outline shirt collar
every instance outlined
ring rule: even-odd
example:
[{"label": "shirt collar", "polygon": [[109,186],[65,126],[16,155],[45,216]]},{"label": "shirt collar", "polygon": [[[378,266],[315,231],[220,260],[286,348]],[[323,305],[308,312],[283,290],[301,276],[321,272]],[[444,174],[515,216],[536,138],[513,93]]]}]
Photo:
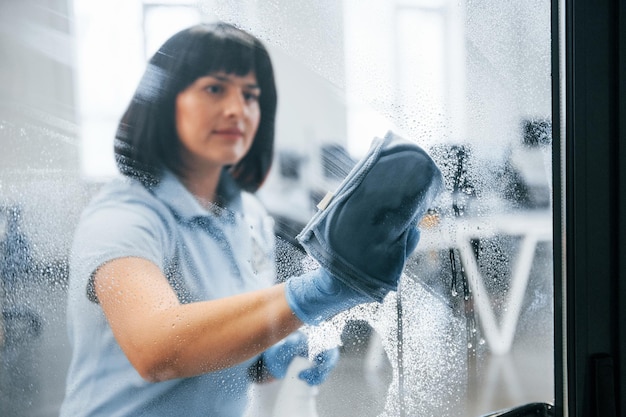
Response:
[{"label": "shirt collar", "polygon": [[222,201],[222,206],[215,206],[213,210],[204,208],[193,195],[189,192],[175,175],[170,170],[165,170],[158,184],[154,189],[155,196],[165,203],[174,213],[178,217],[187,222],[192,221],[196,218],[210,216],[219,217],[223,217],[234,220],[235,213],[241,213],[241,192],[237,184],[227,171],[223,170],[219,182],[217,192]]}]

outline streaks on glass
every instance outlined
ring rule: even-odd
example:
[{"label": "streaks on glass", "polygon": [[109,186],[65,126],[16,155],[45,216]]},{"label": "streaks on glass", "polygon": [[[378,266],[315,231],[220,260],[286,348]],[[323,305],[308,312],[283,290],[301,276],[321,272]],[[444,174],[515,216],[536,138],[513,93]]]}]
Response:
[{"label": "streaks on glass", "polygon": [[[392,377],[380,416],[417,415],[457,416],[464,405],[467,376],[467,357],[466,326],[464,318],[434,291],[416,280],[415,270],[402,277],[401,303],[397,293],[391,292],[381,304],[374,303],[358,306],[335,317],[322,325],[308,329],[312,350],[317,351],[342,343],[341,336],[349,322],[363,321],[369,324],[382,343],[381,347],[392,369]],[[369,349],[374,349],[375,345],[371,339]],[[399,315],[398,305],[403,307]],[[402,337],[398,339],[398,332],[402,332]],[[372,355],[365,355],[371,361]]]}]

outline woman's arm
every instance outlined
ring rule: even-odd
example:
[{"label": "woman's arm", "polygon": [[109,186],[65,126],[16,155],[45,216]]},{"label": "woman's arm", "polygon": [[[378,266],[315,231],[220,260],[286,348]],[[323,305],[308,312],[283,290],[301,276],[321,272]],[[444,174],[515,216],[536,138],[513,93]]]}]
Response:
[{"label": "woman's arm", "polygon": [[285,297],[284,283],[265,289],[216,300],[181,304],[162,272],[151,262],[141,258],[128,257],[113,260],[103,265],[97,271],[94,279],[96,294],[116,339],[129,360],[142,377],[150,381],[157,381],[192,376],[232,366],[260,353],[300,327],[302,323],[292,312]]}]

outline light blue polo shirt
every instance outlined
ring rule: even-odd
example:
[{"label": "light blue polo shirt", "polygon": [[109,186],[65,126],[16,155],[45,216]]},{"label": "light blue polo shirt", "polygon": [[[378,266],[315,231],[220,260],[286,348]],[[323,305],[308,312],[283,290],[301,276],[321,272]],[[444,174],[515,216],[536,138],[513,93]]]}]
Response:
[{"label": "light blue polo shirt", "polygon": [[241,416],[245,408],[249,383],[247,370],[253,359],[228,369],[195,377],[152,383],[144,381],[131,365],[115,340],[91,287],[91,276],[97,268],[108,261],[122,257],[140,257],[151,261],[161,269],[183,303],[220,298],[270,286],[275,278],[273,221],[253,194],[241,192],[227,172],[222,175],[218,191],[225,199],[224,207],[206,211],[172,173],[167,172],[154,190],[150,191],[136,181],[125,178],[115,180],[105,186],[84,211],[77,229],[72,250],[68,307],[68,331],[73,354],[67,379],[66,395],[61,411],[61,417],[92,416],[220,416],[228,417]]}]

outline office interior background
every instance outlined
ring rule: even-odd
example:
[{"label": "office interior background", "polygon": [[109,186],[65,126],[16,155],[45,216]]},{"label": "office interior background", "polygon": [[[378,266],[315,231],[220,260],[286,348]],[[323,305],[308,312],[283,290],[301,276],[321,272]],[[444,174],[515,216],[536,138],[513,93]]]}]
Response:
[{"label": "office interior background", "polygon": [[[400,290],[381,304],[355,309],[309,332],[318,346],[339,345],[343,356],[331,379],[315,391],[306,391],[314,409],[293,407],[323,416],[369,415],[478,416],[531,403],[549,404],[552,413],[575,416],[624,411],[624,294],[624,203],[623,151],[617,139],[624,136],[624,7],[617,2],[460,0],[328,1],[111,1],[98,4],[84,0],[0,1],[0,201],[0,415],[54,416],[63,398],[65,372],[71,354],[65,331],[65,290],[72,233],[82,209],[103,183],[116,176],[112,147],[116,126],[152,52],[175,31],[198,22],[224,20],[252,32],[266,44],[274,61],[279,97],[274,168],[259,195],[276,221],[279,281],[304,270],[310,261],[293,240],[326,192],[335,188],[366,151],[372,139],[391,130],[427,149],[443,170],[447,188],[422,224],[422,240],[406,269]],[[252,393],[249,416],[288,415],[284,404],[301,386],[293,380]]]}]

